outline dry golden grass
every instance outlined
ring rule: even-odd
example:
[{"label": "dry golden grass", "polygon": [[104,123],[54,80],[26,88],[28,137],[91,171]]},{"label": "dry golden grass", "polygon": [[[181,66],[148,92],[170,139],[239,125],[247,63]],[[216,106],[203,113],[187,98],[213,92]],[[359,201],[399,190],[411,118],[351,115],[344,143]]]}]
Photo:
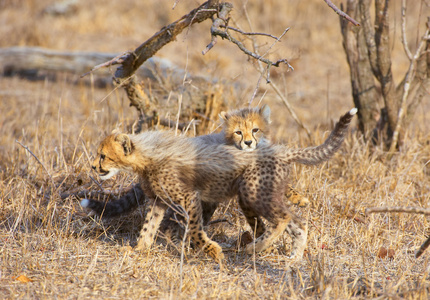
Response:
[{"label": "dry golden grass", "polygon": [[[73,84],[77,75],[63,74],[52,80],[30,82],[17,78],[0,78],[0,299],[83,298],[258,299],[310,299],[321,298],[344,299],[369,297],[419,299],[429,299],[429,253],[416,260],[413,253],[427,237],[428,220],[424,215],[384,214],[364,215],[365,208],[372,206],[406,206],[429,207],[430,189],[429,98],[425,99],[400,151],[390,162],[378,148],[371,150],[354,130],[336,156],[321,167],[294,166],[291,177],[297,189],[311,200],[310,208],[291,208],[309,221],[307,256],[302,261],[292,262],[287,259],[290,241],[287,233],[274,246],[272,251],[252,257],[231,251],[226,252],[227,259],[222,269],[210,259],[191,249],[187,249],[183,263],[177,252],[159,243],[146,253],[138,253],[128,246],[135,243],[141,219],[141,211],[120,220],[101,221],[87,216],[74,193],[100,190],[94,181],[89,162],[101,137],[116,127],[127,130],[137,117],[122,90],[100,89],[83,83]],[[313,134],[312,144],[298,128],[270,88],[262,82],[257,100],[267,91],[263,101],[270,104],[273,112],[275,139],[288,144],[304,146],[320,143],[327,134],[331,122],[352,106],[347,67],[342,49],[337,16],[321,1],[274,1],[247,4],[254,30],[279,34],[288,26],[293,27],[281,43],[274,48],[272,57],[289,56],[296,71],[285,74],[285,69],[276,70],[273,78],[281,87]],[[196,5],[194,1],[182,0],[173,12],[170,8],[174,1],[121,1],[80,1],[77,14],[66,17],[54,17],[40,14],[44,7],[53,1],[1,1],[0,18],[2,22],[0,46],[28,45],[67,50],[122,52],[137,46],[162,26],[176,19]],[[249,100],[259,76],[243,55],[232,46],[220,41],[204,58],[200,53],[209,41],[209,23],[203,23],[159,53],[195,74],[217,77],[243,86],[242,90],[226,101],[230,108],[241,106]],[[234,246],[241,233],[248,229],[235,203],[218,209],[216,216],[226,218],[233,224],[214,225],[207,229],[225,247]],[[125,192],[133,182],[133,177],[122,175],[103,184],[104,189]],[[396,77],[406,66],[397,39],[393,46]],[[234,21],[248,31],[241,1],[235,1]],[[394,250],[394,258],[378,258],[380,247]],[[410,24],[412,34],[416,34],[415,25]]]}]

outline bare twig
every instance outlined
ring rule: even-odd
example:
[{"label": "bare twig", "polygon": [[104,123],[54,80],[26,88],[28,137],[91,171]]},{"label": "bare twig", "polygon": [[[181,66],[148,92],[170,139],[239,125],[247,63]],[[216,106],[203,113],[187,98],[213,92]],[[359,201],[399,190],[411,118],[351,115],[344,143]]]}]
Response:
[{"label": "bare twig", "polygon": [[28,147],[24,145],[20,142],[18,140],[14,141],[17,143],[30,153],[37,161],[43,168],[49,177],[52,183],[54,184],[54,183],[53,179],[51,175],[45,166],[39,159]]},{"label": "bare twig", "polygon": [[430,209],[414,207],[372,207],[366,209],[366,214],[375,213],[391,212],[408,213],[430,215]]},{"label": "bare twig", "polygon": [[309,130],[302,122],[298,117],[290,104],[288,100],[283,94],[277,86],[277,85],[270,81],[269,84],[271,86],[287,108],[293,118],[298,125],[303,129],[304,129],[307,134],[309,138],[311,138],[311,134]]},{"label": "bare twig", "polygon": [[419,258],[430,245],[430,236],[420,247],[415,254],[415,258]]},{"label": "bare twig", "polygon": [[173,5],[172,10],[174,10],[179,2],[181,0],[175,0],[174,4]]},{"label": "bare twig", "polygon": [[103,191],[104,191],[104,190],[100,183],[91,176],[89,176],[92,181]]},{"label": "bare twig", "polygon": [[232,27],[230,26],[220,25],[221,28],[225,28],[229,30],[232,30],[238,32],[243,35],[257,35],[269,37],[274,39],[278,40],[279,38],[273,35],[267,33],[249,32],[245,32],[237,28]]},{"label": "bare twig", "polygon": [[[216,44],[217,40],[217,36],[219,36],[223,39],[226,39],[238,46],[239,49],[247,55],[270,66],[278,67],[282,63],[286,64],[289,68],[293,70],[292,66],[288,63],[287,59],[280,59],[276,61],[271,61],[268,59],[264,58],[264,55],[260,55],[247,49],[241,42],[229,34],[227,30],[220,30],[222,23],[226,23],[226,15],[231,12],[229,11],[233,8],[232,4],[231,6],[224,6],[225,11],[220,12],[220,17],[214,20],[213,25],[211,28],[211,34],[212,38],[210,42],[202,53],[205,54]],[[279,38],[276,39],[278,43],[282,37],[289,29],[288,27]],[[228,29],[228,25],[224,25],[224,28]],[[252,35],[260,35],[262,34],[255,33]],[[272,48],[270,47],[268,51]]]},{"label": "bare twig", "polygon": [[257,82],[256,86],[252,95],[248,103],[248,106],[251,107],[251,104],[255,98],[259,89],[261,80],[264,76],[264,75],[265,74],[261,73]]},{"label": "bare twig", "polygon": [[347,14],[342,11],[338,8],[329,0],[324,0],[328,6],[334,10],[338,15],[344,18],[356,26],[360,26],[360,23],[356,21],[351,17]]},{"label": "bare twig", "polygon": [[122,64],[124,61],[126,57],[126,56],[130,54],[130,50],[119,55],[108,61],[98,65],[94,67],[88,72],[85,73],[80,76],[80,78],[82,78],[91,73],[101,68],[105,68],[118,64]]},{"label": "bare twig", "polygon": [[263,58],[263,56],[261,56],[255,53],[248,50],[241,42],[237,40],[233,37],[227,32],[221,31],[217,31],[215,34],[229,40],[233,43],[237,45],[239,49],[247,55],[252,57],[268,65],[272,66],[279,67],[281,63],[286,64],[289,68],[293,70],[292,66],[288,63],[287,59],[280,59],[276,61],[275,62],[268,59]]}]

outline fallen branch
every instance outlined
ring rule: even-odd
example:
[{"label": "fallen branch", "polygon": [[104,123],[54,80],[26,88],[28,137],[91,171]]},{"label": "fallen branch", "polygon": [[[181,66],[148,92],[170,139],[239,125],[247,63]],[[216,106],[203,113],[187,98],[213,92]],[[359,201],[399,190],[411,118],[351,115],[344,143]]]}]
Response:
[{"label": "fallen branch", "polygon": [[408,213],[422,214],[426,215],[430,215],[430,209],[413,207],[373,207],[365,209],[366,214],[375,213],[391,212]]},{"label": "fallen branch", "polygon": [[[126,53],[119,54],[113,53],[73,51],[61,51],[38,47],[8,47],[6,48],[0,48],[0,71],[8,76],[19,74],[33,79],[39,71],[56,73],[57,72],[66,72],[74,74],[82,74],[81,78],[97,70],[97,75],[106,77],[111,79],[112,75],[108,67],[121,63]],[[143,64],[137,71],[137,75],[156,81],[156,71],[159,70],[163,75],[173,78],[175,82],[182,82],[185,71],[166,59],[156,57],[152,57]]]}]

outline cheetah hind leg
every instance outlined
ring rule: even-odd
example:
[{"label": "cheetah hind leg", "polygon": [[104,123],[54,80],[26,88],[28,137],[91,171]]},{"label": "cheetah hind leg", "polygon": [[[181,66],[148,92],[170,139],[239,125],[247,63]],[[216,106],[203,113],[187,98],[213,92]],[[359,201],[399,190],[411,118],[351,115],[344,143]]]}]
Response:
[{"label": "cheetah hind leg", "polygon": [[285,197],[293,204],[297,205],[301,207],[304,207],[310,204],[310,202],[308,198],[302,195],[295,190],[292,186],[288,184],[285,189]]},{"label": "cheetah hind leg", "polygon": [[299,259],[303,257],[304,250],[306,246],[307,236],[307,227],[302,225],[295,216],[287,215],[287,217],[281,220],[279,220],[275,226],[269,226],[266,230],[263,235],[256,239],[255,243],[248,244],[245,250],[247,254],[251,254],[255,251],[256,252],[260,252],[266,249],[271,246],[276,239],[286,230],[290,235],[292,239],[292,249],[290,257],[292,259]]},{"label": "cheetah hind leg", "polygon": [[272,245],[275,240],[283,233],[287,226],[290,220],[282,220],[275,225],[276,226],[271,225],[267,226],[266,229],[262,235],[255,240],[255,243],[251,243],[247,245],[245,250],[247,254],[253,254],[255,250],[255,252],[259,252],[263,251]]},{"label": "cheetah hind leg", "polygon": [[303,225],[298,219],[297,217],[293,217],[291,221],[287,226],[286,230],[290,235],[292,239],[292,244],[290,258],[293,259],[301,259],[303,256],[304,251],[306,246],[307,238],[307,225]]}]

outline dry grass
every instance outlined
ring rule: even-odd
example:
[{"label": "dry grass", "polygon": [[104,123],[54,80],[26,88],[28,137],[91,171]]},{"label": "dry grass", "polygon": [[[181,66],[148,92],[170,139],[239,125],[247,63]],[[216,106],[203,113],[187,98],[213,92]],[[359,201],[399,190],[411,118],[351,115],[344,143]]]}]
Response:
[{"label": "dry grass", "polygon": [[[292,262],[287,259],[290,241],[286,234],[271,251],[251,257],[229,250],[224,268],[196,251],[188,248],[182,270],[179,255],[159,242],[148,253],[136,253],[129,245],[135,243],[141,218],[140,210],[128,218],[102,222],[87,216],[73,192],[100,190],[93,180],[89,162],[101,137],[117,126],[126,131],[137,115],[122,92],[96,88],[82,83],[73,84],[74,76],[65,74],[53,81],[31,81],[3,77],[0,81],[0,298],[169,298],[173,299],[206,298],[261,298],[265,299],[326,298],[341,299],[371,297],[418,299],[429,299],[429,252],[416,260],[412,254],[427,237],[428,220],[425,216],[404,214],[376,214],[366,217],[364,209],[371,206],[407,206],[428,207],[430,195],[430,146],[428,109],[429,99],[425,99],[400,152],[389,162],[378,148],[371,151],[355,131],[351,134],[338,154],[328,163],[316,168],[295,166],[292,175],[297,189],[311,199],[310,208],[291,208],[309,220],[308,254],[302,261]],[[278,69],[273,77],[290,99],[302,119],[313,131],[313,143],[321,143],[332,120],[351,107],[348,71],[342,50],[337,17],[322,1],[273,1],[257,4],[249,3],[248,10],[255,30],[279,34],[288,26],[293,26],[282,43],[274,49],[273,56],[289,56],[296,71],[290,74]],[[196,4],[192,1],[181,0],[175,12],[170,10],[173,0],[158,6],[159,1],[81,1],[76,15],[65,17],[46,16],[40,12],[50,1],[23,1],[1,1],[0,25],[1,46],[34,45],[58,49],[121,52],[135,47],[163,25],[177,18]],[[243,89],[225,100],[231,109],[247,102],[258,80],[258,73],[233,46],[220,43],[204,58],[199,54],[209,41],[208,24],[203,24],[159,53],[194,73],[218,77],[242,85]],[[276,139],[289,144],[305,146],[310,144],[268,87],[262,84],[258,98],[268,89],[264,101],[272,106]],[[224,247],[233,246],[242,232],[249,229],[233,202],[216,213],[218,217],[227,217],[233,226],[224,223],[207,229]],[[134,179],[124,175],[103,184],[104,189],[126,191]],[[399,74],[406,66],[397,40],[394,44],[395,71]],[[247,30],[241,2],[237,0],[234,21]],[[396,254],[391,259],[378,257],[379,247],[392,248]],[[416,34],[415,24],[410,24],[411,34]],[[258,12],[264,12],[264,18],[258,18]]]}]

